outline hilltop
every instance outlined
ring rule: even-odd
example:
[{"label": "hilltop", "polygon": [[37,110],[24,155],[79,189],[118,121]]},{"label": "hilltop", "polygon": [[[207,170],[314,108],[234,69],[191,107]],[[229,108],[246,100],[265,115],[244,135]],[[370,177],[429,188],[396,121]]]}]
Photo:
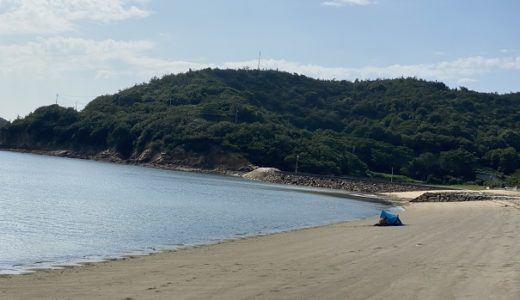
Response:
[{"label": "hilltop", "polygon": [[9,122],[6,120],[0,117],[0,127],[2,127],[8,124]]},{"label": "hilltop", "polygon": [[508,175],[520,167],[520,93],[505,94],[481,93],[462,88],[452,89],[442,83],[409,78],[350,82],[311,79],[305,76],[275,71],[208,69],[151,79],[148,83],[139,84],[115,94],[97,97],[81,112],[53,105],[39,108],[25,118],[14,121],[0,130],[0,147],[39,150],[68,150],[89,155],[139,163],[152,163],[157,165],[208,168],[249,169],[251,165],[275,167],[292,172],[298,159],[299,170],[306,173],[363,176],[377,172],[398,174],[433,183],[455,183],[475,180],[477,171]]}]

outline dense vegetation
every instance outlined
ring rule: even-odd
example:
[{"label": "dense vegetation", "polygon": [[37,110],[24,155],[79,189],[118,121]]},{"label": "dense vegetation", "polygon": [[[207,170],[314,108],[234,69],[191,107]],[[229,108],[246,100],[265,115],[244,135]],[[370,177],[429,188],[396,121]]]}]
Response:
[{"label": "dense vegetation", "polygon": [[0,117],[0,128],[7,125],[9,122],[6,120]]},{"label": "dense vegetation", "polygon": [[453,183],[475,180],[477,171],[508,176],[520,168],[520,93],[502,95],[476,92],[464,88],[450,89],[442,83],[408,78],[368,81],[324,81],[278,71],[228,70],[206,70],[166,76],[124,90],[114,95],[96,97],[82,112],[54,105],[40,108],[23,119],[16,120],[0,130],[0,144],[6,147],[49,149],[71,149],[91,153],[113,148],[125,159],[137,159],[144,152],[160,153],[170,159],[180,156],[208,157],[215,154],[230,153],[244,158],[256,165],[277,167],[286,170],[293,170],[298,156],[300,171],[312,173],[343,175],[364,175],[373,172],[402,174],[423,181]]}]

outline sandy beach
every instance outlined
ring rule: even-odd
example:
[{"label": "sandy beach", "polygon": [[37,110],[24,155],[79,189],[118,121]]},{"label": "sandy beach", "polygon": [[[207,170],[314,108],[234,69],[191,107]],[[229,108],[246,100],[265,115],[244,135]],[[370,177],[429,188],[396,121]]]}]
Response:
[{"label": "sandy beach", "polygon": [[373,227],[374,219],[350,222],[265,236],[249,238],[148,256],[86,265],[59,270],[47,270],[25,275],[0,277],[0,299],[315,299],[520,299],[520,210],[506,203],[488,201],[460,203],[419,203],[407,206],[401,215],[406,227]]}]

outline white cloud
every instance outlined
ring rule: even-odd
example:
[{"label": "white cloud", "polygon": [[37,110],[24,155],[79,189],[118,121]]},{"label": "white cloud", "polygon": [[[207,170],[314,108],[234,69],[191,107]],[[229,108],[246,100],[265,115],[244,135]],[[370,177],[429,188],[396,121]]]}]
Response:
[{"label": "white cloud", "polygon": [[330,0],[328,1],[324,1],[323,0],[322,5],[329,6],[337,6],[335,7],[342,6],[365,6],[375,4],[375,1],[371,0]]},{"label": "white cloud", "polygon": [[0,61],[0,75],[12,75],[29,73],[38,76],[50,76],[57,77],[69,71],[81,71],[90,70],[99,71],[103,70],[107,71],[116,68],[116,63],[121,63],[124,65],[132,65],[131,59],[135,57],[144,56],[144,51],[153,48],[153,43],[145,41],[126,41],[104,40],[100,41],[76,38],[60,37],[53,37],[51,38],[39,38],[35,41],[24,44],[0,45],[0,57],[5,58]]},{"label": "white cloud", "polygon": [[0,60],[0,78],[11,78],[15,76],[25,77],[30,76],[38,78],[63,78],[72,72],[93,72],[95,79],[104,79],[122,76],[129,76],[134,78],[145,79],[153,76],[186,71],[190,69],[215,68],[220,66],[213,64],[205,64],[185,61],[169,60],[147,56],[146,51],[154,48],[154,43],[147,41],[118,41],[110,39],[104,40],[96,40],[58,36],[47,38],[38,38],[34,41],[23,44],[0,45],[0,57],[5,58]]},{"label": "white cloud", "polygon": [[478,82],[478,80],[477,79],[469,78],[461,78],[456,81],[459,84],[465,84],[469,83]]},{"label": "white cloud", "polygon": [[[253,69],[257,67],[257,60],[239,61],[219,63],[204,63],[158,58],[150,56],[147,52],[154,48],[154,44],[148,41],[91,40],[87,39],[63,37],[53,37],[49,38],[39,38],[34,41],[23,44],[0,45],[0,77],[6,78],[16,76],[37,76],[43,78],[62,78],[71,72],[92,72],[93,77],[101,79],[122,76],[127,76],[141,80],[157,75],[182,72],[192,69],[213,68],[249,68]],[[468,83],[477,80],[481,75],[500,70],[520,70],[520,56],[485,57],[479,56],[474,56],[429,64],[396,64],[384,66],[366,66],[353,68],[341,67],[328,67],[312,64],[306,64],[280,59],[264,59],[261,63],[262,69],[275,69],[302,74],[315,78],[328,79],[367,79],[407,77],[415,77],[433,80],[438,80],[453,84]]]},{"label": "white cloud", "polygon": [[513,49],[509,49],[505,48],[504,49],[500,49],[500,52],[503,54],[511,54],[517,52],[519,52]]},{"label": "white cloud", "polygon": [[149,11],[144,9],[145,0],[0,0],[0,34],[46,34],[70,31],[75,29],[75,23],[84,20],[99,22],[106,22],[123,20],[131,18],[142,17],[149,15]]},{"label": "white cloud", "polygon": [[[307,75],[312,77],[326,79],[346,79],[350,80],[357,79],[395,78],[402,77],[415,77],[433,80],[438,80],[457,83],[475,81],[478,76],[497,70],[520,70],[520,56],[514,57],[505,57],[487,58],[479,56],[463,58],[452,61],[447,61],[431,64],[414,64],[406,65],[398,64],[383,66],[366,66],[355,68],[333,67],[324,67],[319,65],[307,64],[301,64],[284,60],[266,60],[262,62],[262,67],[270,69],[278,69]],[[241,62],[227,63],[222,66],[235,68],[243,66],[248,66],[252,68],[258,63],[252,59],[251,61]]]}]

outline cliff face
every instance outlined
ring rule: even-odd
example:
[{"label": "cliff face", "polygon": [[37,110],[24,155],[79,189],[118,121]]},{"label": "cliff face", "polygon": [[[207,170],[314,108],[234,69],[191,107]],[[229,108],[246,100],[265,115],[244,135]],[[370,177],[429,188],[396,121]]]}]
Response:
[{"label": "cliff face", "polygon": [[116,163],[140,165],[175,170],[189,170],[225,174],[240,174],[252,171],[257,168],[242,156],[231,153],[215,152],[207,156],[202,154],[185,152],[184,150],[178,149],[176,155],[172,157],[171,155],[163,152],[159,154],[148,149],[140,153],[136,153],[128,159],[122,158],[120,154],[112,149],[109,149],[98,152],[83,152],[79,150],[62,149],[58,150],[27,148],[13,148],[2,146],[0,148],[17,152],[39,154],[52,156],[83,159],[103,161]]}]

